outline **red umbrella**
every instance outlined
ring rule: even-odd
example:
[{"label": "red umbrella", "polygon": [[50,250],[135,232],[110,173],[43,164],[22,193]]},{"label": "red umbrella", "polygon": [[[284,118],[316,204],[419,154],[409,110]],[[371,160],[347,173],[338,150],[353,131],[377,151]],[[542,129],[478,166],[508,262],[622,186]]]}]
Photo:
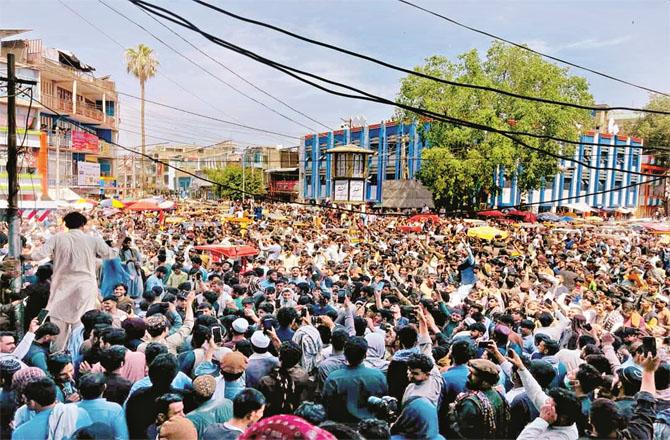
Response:
[{"label": "red umbrella", "polygon": [[507,213],[507,217],[512,217],[519,218],[526,222],[533,223],[537,221],[536,215],[532,213],[527,211],[522,211],[515,209],[510,209]]},{"label": "red umbrella", "polygon": [[410,233],[408,232],[420,233],[422,229],[422,227],[420,226],[402,225],[404,226],[400,226],[399,228],[401,232]]},{"label": "red umbrella", "polygon": [[162,211],[162,208],[156,202],[145,200],[140,201],[136,202],[131,205],[126,207],[126,209],[137,211]]},{"label": "red umbrella", "polygon": [[434,214],[418,214],[413,216],[408,219],[408,223],[422,223],[427,221],[431,221],[433,223],[439,223],[440,221],[439,216]]},{"label": "red umbrella", "polygon": [[195,249],[207,251],[215,255],[222,256],[229,258],[236,258],[254,256],[259,254],[259,250],[254,247],[250,245],[239,245],[235,246],[217,245],[204,245],[200,246],[195,246]]},{"label": "red umbrella", "polygon": [[481,211],[476,214],[482,217],[501,218],[505,216],[505,214],[500,211],[495,210],[492,210],[488,211]]}]

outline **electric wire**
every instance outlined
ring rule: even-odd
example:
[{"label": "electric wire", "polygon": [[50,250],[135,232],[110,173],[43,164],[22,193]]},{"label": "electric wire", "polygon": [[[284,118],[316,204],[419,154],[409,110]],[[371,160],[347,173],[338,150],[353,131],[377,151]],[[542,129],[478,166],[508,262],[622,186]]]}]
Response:
[{"label": "electric wire", "polygon": [[149,30],[145,27],[130,18],[126,15],[112,7],[102,0],[97,1],[102,4],[114,12],[140,28],[146,32],[169,49],[218,81],[245,97],[285,119],[310,131],[314,131],[312,128],[276,110],[268,105],[246,93],[223,79],[192,59],[182,53]]},{"label": "electric wire", "polygon": [[[227,117],[239,121],[235,116],[231,115],[203,98],[197,94],[187,89],[179,82],[166,75],[158,69],[155,75],[168,81],[181,90]],[[92,27],[123,50],[127,50],[125,46],[94,23],[89,20],[62,0],[58,0],[60,4],[77,16],[90,26]]]},{"label": "electric wire", "polygon": [[444,15],[420,6],[407,0],[396,0],[402,3],[447,21],[453,24],[466,29],[511,45],[563,64],[592,73],[605,78],[643,90],[653,93],[666,96],[670,96],[670,94],[631,82],[575,63],[537,51],[525,45],[517,43],[496,35],[464,24],[449,17]]},{"label": "electric wire", "polygon": [[[498,134],[532,151],[555,158],[579,164],[586,168],[607,171],[616,171],[628,174],[654,177],[655,175],[629,170],[624,170],[613,167],[598,167],[582,161],[534,147],[515,137],[519,135],[524,135],[549,140],[585,145],[590,144],[603,146],[601,144],[564,140],[549,136],[503,130],[451,117],[393,101],[369,93],[354,87],[338,82],[289,66],[271,60],[221,39],[202,30],[187,20],[166,9],[141,0],[129,0],[143,8],[147,5],[146,9],[152,13],[200,34],[214,43],[246,56],[271,67],[312,86],[333,95],[379,103],[401,108],[426,117],[450,123],[455,125]],[[354,91],[361,95],[355,95],[336,91],[304,78],[299,75],[304,75],[335,86]],[[166,12],[167,16],[155,10]]]},{"label": "electric wire", "polygon": [[[197,121],[191,120],[186,121],[178,116],[168,116],[164,114],[157,115],[150,113],[146,119],[146,123],[147,129],[152,129],[153,127],[173,129],[176,127],[184,128],[188,128],[200,134],[205,134],[209,136],[218,137],[225,133],[233,133],[244,134],[248,133],[248,129],[243,129],[227,127],[219,129],[218,126],[212,125],[199,124]],[[257,135],[267,139],[271,139],[276,142],[280,139],[285,140],[284,138],[276,135],[261,133],[257,133]],[[131,108],[135,111],[139,112],[139,108],[132,105],[128,102],[126,102],[125,108]],[[121,124],[128,123],[127,119],[123,119]],[[239,143],[248,143],[245,141],[236,141]]]},{"label": "electric wire", "polygon": [[[258,194],[225,185],[220,183],[175,166],[114,142],[110,143],[126,151],[146,158],[155,163],[161,164],[172,169],[213,185],[238,192],[262,200],[311,207],[316,206],[310,203],[295,201],[289,202],[264,194]],[[595,195],[599,195],[631,188],[660,181],[665,179],[669,176],[654,176],[657,178],[645,181],[637,182],[614,189],[598,191],[577,196],[567,197],[539,202],[527,203],[506,207],[509,208],[521,208],[540,204],[545,205],[551,205],[564,201],[577,200]],[[358,210],[329,205],[320,205],[321,208],[357,214],[362,213]],[[400,213],[387,213],[375,214],[381,216],[407,217],[412,214]],[[63,117],[60,113],[36,99],[34,100],[56,114]],[[465,211],[453,211],[447,214],[463,213]],[[476,210],[474,213],[485,211],[486,210]]]},{"label": "electric wire", "polygon": [[[211,120],[215,120],[222,123],[232,125],[236,125],[252,131],[263,132],[270,134],[274,134],[282,138],[287,138],[300,139],[296,136],[276,133],[250,126],[221,119],[214,118],[185,110],[178,107],[152,101],[145,99],[145,102],[150,102],[154,104],[169,108],[173,110]],[[201,97],[185,88],[181,83],[158,71],[157,74],[170,82],[185,92],[228,117],[237,120],[234,115],[230,115],[212,104],[206,101]],[[75,10],[71,8],[61,0],[57,0],[64,6],[111,41],[121,48],[125,50],[125,46],[111,36],[99,27],[83,16]],[[115,91],[116,94],[128,97],[137,100],[141,100],[142,98],[132,94],[119,91]],[[90,86],[103,90],[100,86],[92,83]]]},{"label": "electric wire", "polygon": [[323,127],[329,130],[333,130],[332,128],[297,109],[263,89],[228,67],[219,60],[211,56],[206,52],[192,42],[170,28],[147,12],[141,9],[141,11],[147,15],[153,20],[196,50],[213,62],[217,64],[241,80],[260,92],[293,111]]},{"label": "electric wire", "polygon": [[239,15],[201,0],[193,0],[194,2],[235,19],[273,30],[297,39],[355,57],[361,59],[398,71],[411,75],[457,87],[462,87],[496,93],[520,99],[555,105],[580,109],[597,111],[622,110],[665,115],[670,115],[670,111],[666,111],[620,106],[599,107],[549,99],[539,97],[520,94],[497,88],[449,80],[430,75],[390,63],[371,56],[366,55],[292,32],[280,27],[264,22]]}]

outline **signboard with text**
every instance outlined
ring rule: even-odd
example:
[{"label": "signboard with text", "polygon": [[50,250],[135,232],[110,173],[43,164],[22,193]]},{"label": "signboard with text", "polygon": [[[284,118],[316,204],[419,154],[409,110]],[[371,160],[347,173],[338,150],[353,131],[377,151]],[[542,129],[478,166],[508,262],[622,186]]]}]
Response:
[{"label": "signboard with text", "polygon": [[349,193],[349,181],[345,180],[336,180],[334,184],[334,192],[333,196],[334,201],[347,201]]},{"label": "signboard with text", "polygon": [[76,130],[71,131],[72,141],[72,150],[77,151],[83,151],[97,153],[99,152],[99,140],[97,136],[93,134],[87,132]]},{"label": "signboard with text", "polygon": [[94,163],[88,162],[81,161],[77,162],[78,178],[78,186],[100,186],[100,163]]},{"label": "signboard with text", "polygon": [[350,201],[361,202],[364,200],[364,181],[360,180],[350,180],[349,199]]}]

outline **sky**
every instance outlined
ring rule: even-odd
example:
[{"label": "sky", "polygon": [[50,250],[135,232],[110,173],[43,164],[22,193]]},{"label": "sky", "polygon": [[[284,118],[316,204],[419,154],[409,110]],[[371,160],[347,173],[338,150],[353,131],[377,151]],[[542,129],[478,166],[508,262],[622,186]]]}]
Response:
[{"label": "sky", "polygon": [[[212,61],[125,0],[104,0],[194,62],[184,59],[143,30],[104,6],[99,0],[2,0],[0,27],[32,29],[19,37],[42,39],[44,46],[70,50],[83,62],[95,67],[97,76],[110,75],[121,92],[139,96],[139,82],[125,70],[123,49],[143,43],[153,48],[160,63],[158,75],[147,83],[147,98],[194,112],[291,136],[270,135],[148,104],[146,108],[148,144],[168,140],[205,145],[228,139],[250,144],[293,146],[299,144],[299,137],[309,133],[326,131],[326,127],[339,128],[343,118],[362,116],[371,124],[393,117],[393,107],[333,96],[290,78],[282,73],[209,42],[196,33],[167,24],[216,61]],[[670,92],[670,0],[474,0],[442,1],[412,0],[419,5],[473,26],[552,55],[654,89]],[[452,58],[473,48],[485,53],[492,40],[394,0],[303,1],[209,0],[209,2],[238,14],[276,25],[298,33],[409,68],[421,64],[426,57],[438,54]],[[275,32],[229,18],[188,0],[153,1],[180,14],[208,32],[268,58],[343,82],[393,100],[398,92],[401,73],[284,36]],[[586,77],[597,103],[641,107],[648,101],[648,92],[573,68],[570,73]],[[131,148],[139,144],[139,101],[120,95],[120,143]],[[322,124],[317,124],[244,83],[220,64]],[[101,33],[63,6],[61,1],[108,34]],[[274,112],[238,93],[225,82],[272,108]],[[277,112],[297,121],[292,123]]]}]

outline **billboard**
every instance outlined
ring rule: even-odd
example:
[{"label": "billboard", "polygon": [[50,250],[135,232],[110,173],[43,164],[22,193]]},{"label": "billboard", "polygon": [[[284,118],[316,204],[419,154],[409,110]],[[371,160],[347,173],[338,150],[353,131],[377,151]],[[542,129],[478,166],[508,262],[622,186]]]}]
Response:
[{"label": "billboard", "polygon": [[77,162],[78,178],[78,186],[100,186],[100,163],[94,163],[88,162],[81,161]]},{"label": "billboard", "polygon": [[76,130],[72,130],[71,134],[72,140],[72,151],[83,151],[97,153],[99,152],[99,140],[97,136],[93,134],[87,132]]}]

